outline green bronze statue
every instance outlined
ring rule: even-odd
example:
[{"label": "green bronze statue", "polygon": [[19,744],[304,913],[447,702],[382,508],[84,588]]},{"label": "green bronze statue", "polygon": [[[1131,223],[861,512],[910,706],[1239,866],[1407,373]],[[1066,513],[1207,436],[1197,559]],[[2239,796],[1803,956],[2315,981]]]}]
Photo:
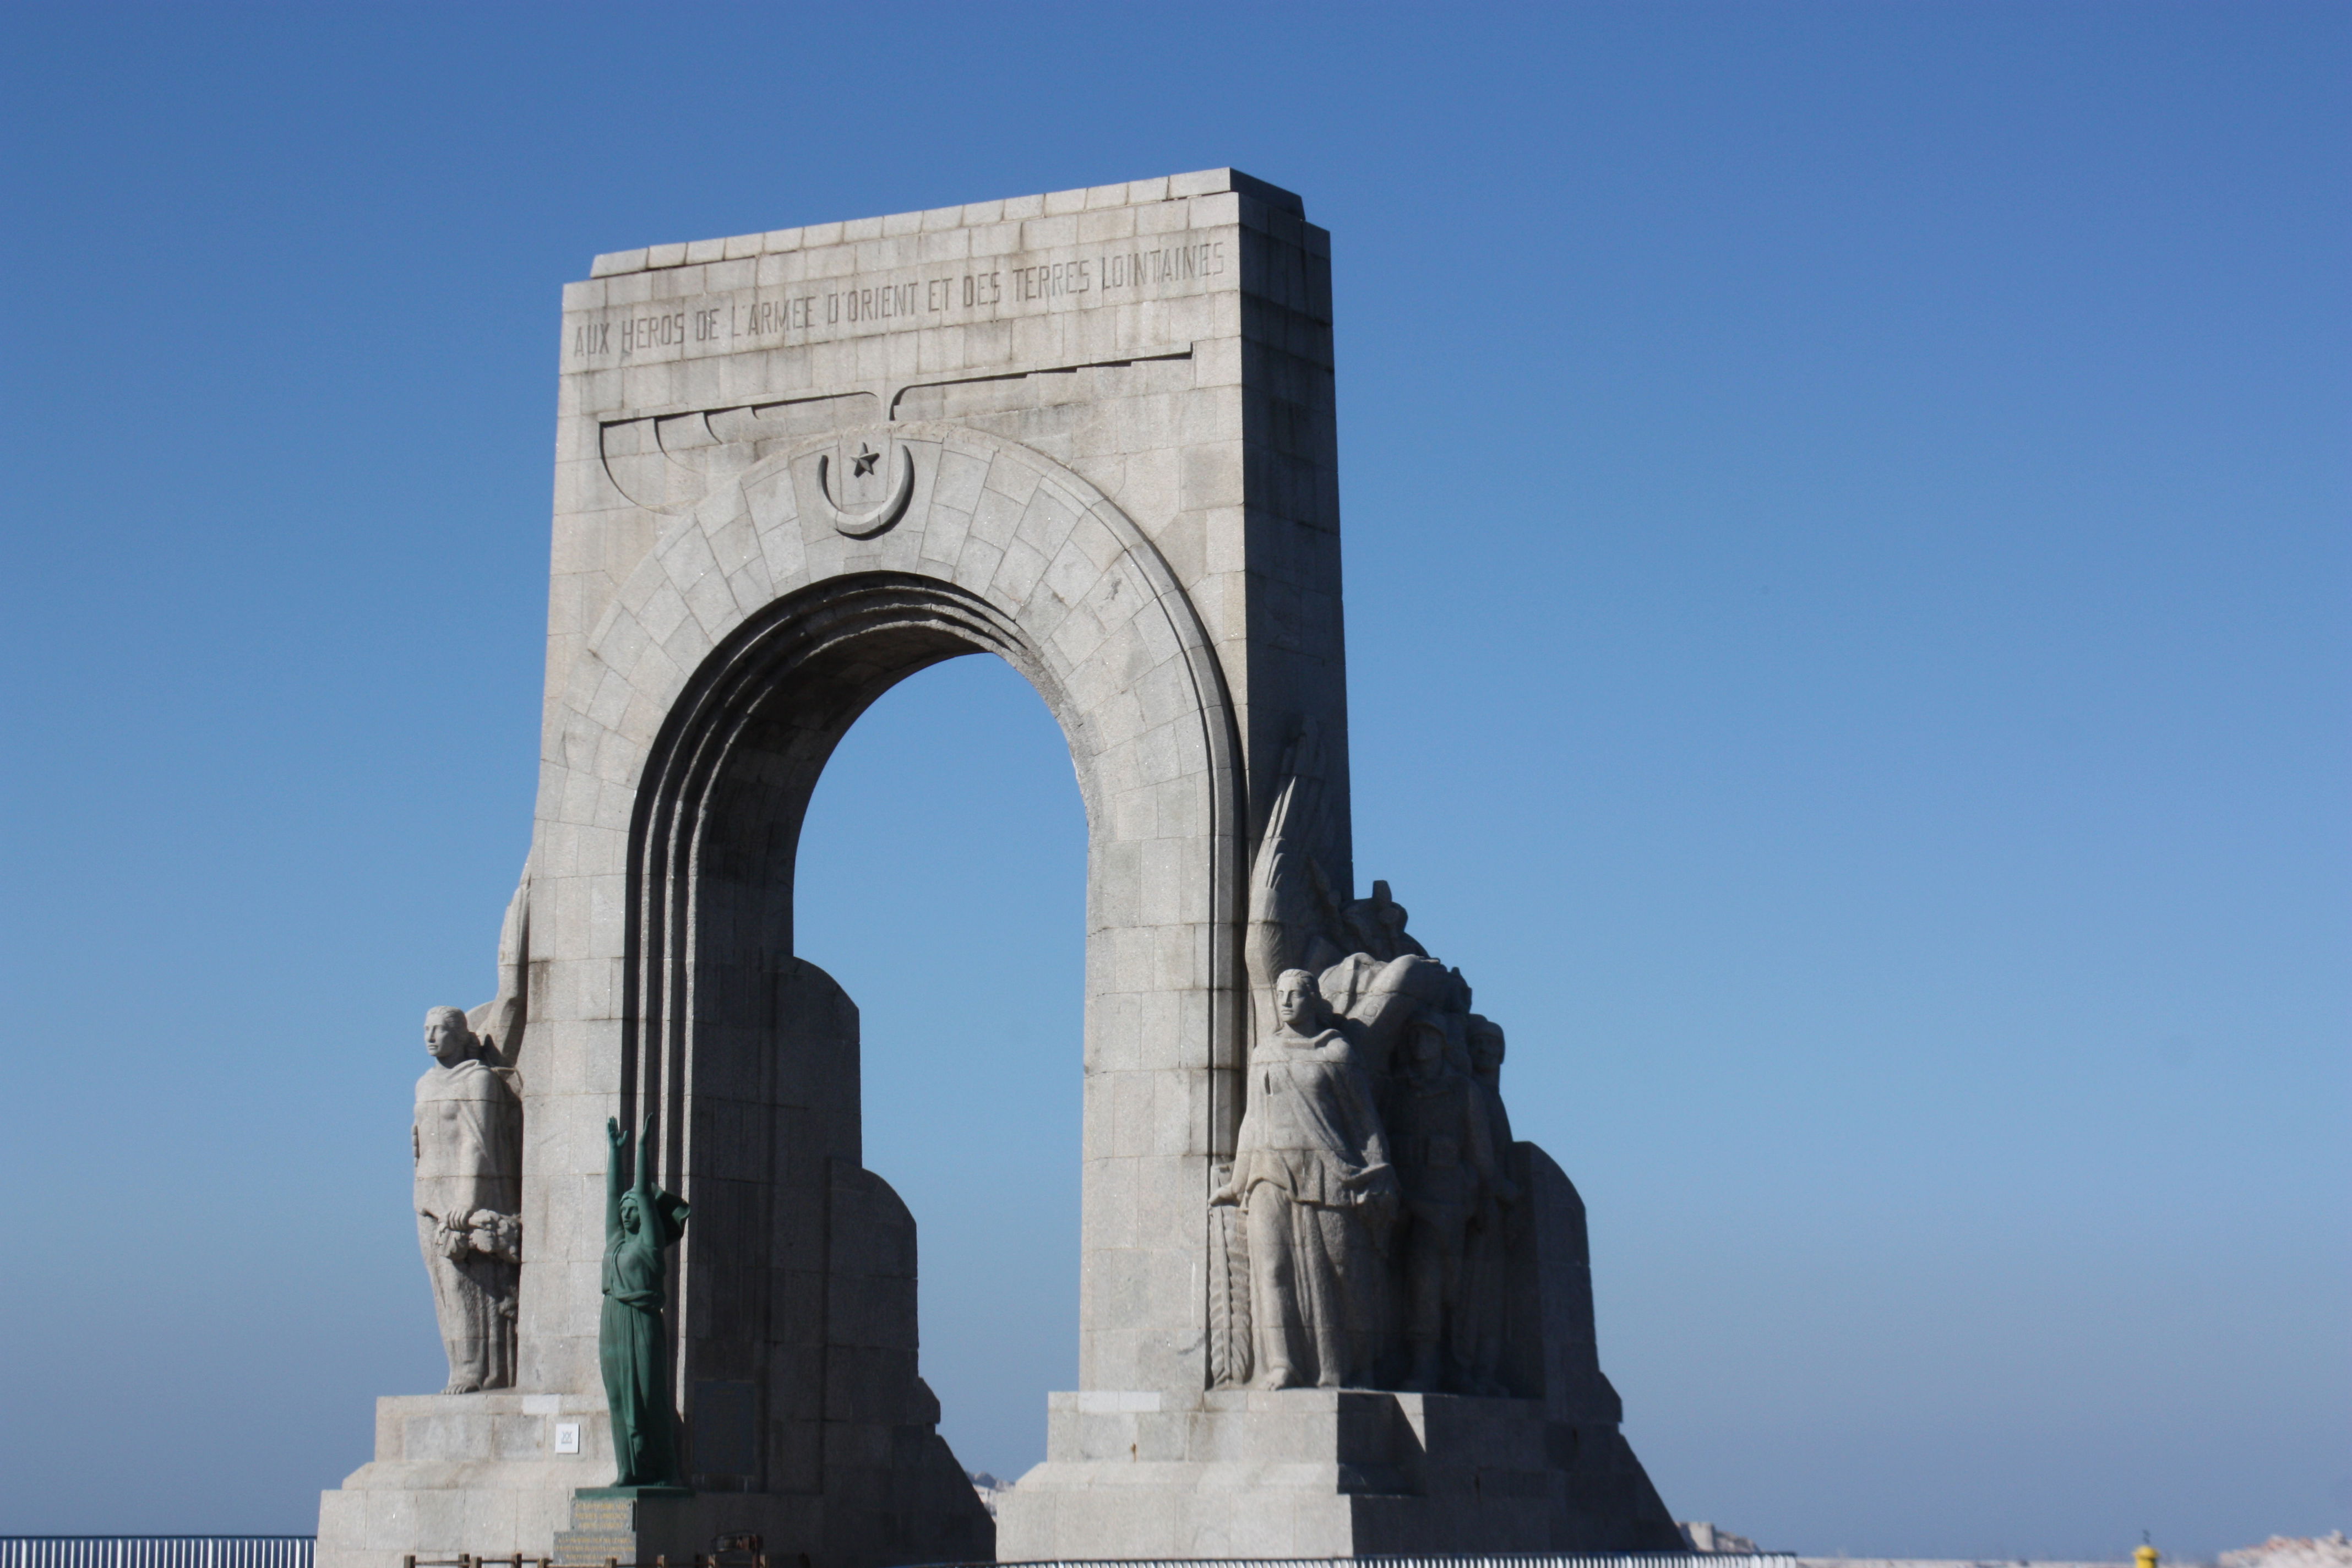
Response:
[{"label": "green bronze statue", "polygon": [[627,1181],[628,1137],[615,1120],[608,1119],[609,1159],[599,1354],[610,1415],[617,1470],[615,1487],[684,1487],[677,1458],[677,1418],[669,1386],[669,1364],[664,1320],[666,1250],[679,1240],[689,1212],[686,1203],[654,1184],[654,1119],[649,1113],[636,1144],[634,1185]]}]

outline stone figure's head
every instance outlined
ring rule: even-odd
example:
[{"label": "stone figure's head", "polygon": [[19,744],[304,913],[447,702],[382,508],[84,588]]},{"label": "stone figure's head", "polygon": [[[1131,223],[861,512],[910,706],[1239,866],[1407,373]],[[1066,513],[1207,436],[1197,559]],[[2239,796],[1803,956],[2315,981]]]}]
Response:
[{"label": "stone figure's head", "polygon": [[1409,919],[1407,910],[1393,900],[1389,883],[1384,880],[1376,880],[1373,884],[1372,903],[1376,919],[1382,929],[1392,936],[1402,932]]},{"label": "stone figure's head", "polygon": [[624,1231],[634,1236],[640,1230],[644,1220],[642,1205],[635,1193],[632,1191],[624,1194],[619,1201],[618,1209],[619,1221]]},{"label": "stone figure's head", "polygon": [[450,1067],[471,1058],[476,1050],[477,1039],[468,1026],[464,1010],[452,1006],[436,1006],[428,1010],[425,1022],[425,1041],[426,1049],[443,1067]]},{"label": "stone figure's head", "polygon": [[1506,1042],[1503,1028],[1494,1021],[1473,1014],[1468,1022],[1468,1045],[1473,1064],[1478,1074],[1486,1075],[1498,1072],[1506,1056]]},{"label": "stone figure's head", "polygon": [[1415,1016],[1409,1027],[1407,1045],[1408,1060],[1414,1071],[1424,1074],[1436,1070],[1444,1063],[1448,1043],[1446,1028],[1441,1020],[1424,1011]]},{"label": "stone figure's head", "polygon": [[1312,973],[1301,968],[1284,971],[1276,979],[1275,989],[1276,1014],[1286,1027],[1299,1034],[1318,1034],[1328,1024],[1328,1009]]}]

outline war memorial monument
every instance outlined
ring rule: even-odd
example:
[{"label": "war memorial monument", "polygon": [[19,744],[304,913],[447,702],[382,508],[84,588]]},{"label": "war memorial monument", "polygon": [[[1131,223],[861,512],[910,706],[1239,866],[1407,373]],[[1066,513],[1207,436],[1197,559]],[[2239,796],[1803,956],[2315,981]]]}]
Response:
[{"label": "war memorial monument", "polygon": [[[680,1564],[752,1537],[779,1568],[857,1568],[937,1562],[1676,1552],[1683,1541],[1620,1430],[1620,1402],[1598,1365],[1581,1203],[1559,1165],[1509,1131],[1504,1034],[1382,882],[1357,891],[1350,834],[1328,241],[1294,195],[1224,170],[610,255],[564,291],[542,759],[530,854],[500,935],[494,1000],[428,1013],[415,1121],[416,1229],[450,1369],[443,1392],[379,1400],[374,1458],[321,1500],[319,1568],[383,1568],[468,1556]],[[1048,1396],[1048,1456],[986,1513],[944,1440],[918,1363],[916,1226],[883,1176],[863,1168],[856,1005],[793,949],[793,867],[803,816],[829,753],[868,703],[929,664],[976,652],[1004,658],[1049,704],[1071,749],[1088,822],[1078,1387]]]}]

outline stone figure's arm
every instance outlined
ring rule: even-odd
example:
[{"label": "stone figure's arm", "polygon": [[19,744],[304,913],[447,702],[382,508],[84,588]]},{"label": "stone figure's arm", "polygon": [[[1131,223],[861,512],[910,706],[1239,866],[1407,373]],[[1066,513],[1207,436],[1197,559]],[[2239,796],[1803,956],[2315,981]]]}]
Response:
[{"label": "stone figure's arm", "polygon": [[511,1167],[503,1173],[520,1181],[522,1161],[523,1105],[519,1085],[510,1071],[501,1069],[498,1076],[506,1090],[500,1108],[500,1116],[504,1135],[504,1160]]},{"label": "stone figure's arm", "polygon": [[1497,1089],[1482,1085],[1491,1148],[1498,1166],[1507,1168],[1514,1139],[1507,1110]]},{"label": "stone figure's arm", "polygon": [[1405,955],[1381,966],[1349,1010],[1361,1061],[1370,1072],[1385,1071],[1412,1016],[1443,996],[1450,982],[1445,967],[1423,957]]},{"label": "stone figure's arm", "polygon": [[1373,1232],[1376,1246],[1384,1257],[1389,1249],[1390,1231],[1402,1195],[1399,1178],[1392,1165],[1384,1127],[1376,1107],[1370,1081],[1360,1068],[1351,1061],[1342,1073],[1343,1097],[1349,1104],[1349,1119],[1355,1124],[1352,1130],[1361,1152],[1362,1168],[1360,1174],[1349,1184]]},{"label": "stone figure's arm", "polygon": [[499,935],[498,959],[498,991],[492,1001],[470,1011],[469,1024],[483,1039],[484,1059],[495,1068],[511,1069],[518,1066],[527,1019],[530,871],[528,858],[521,878],[504,916]]},{"label": "stone figure's arm", "polygon": [[1363,1154],[1363,1163],[1369,1167],[1387,1167],[1391,1163],[1384,1127],[1378,1111],[1370,1079],[1352,1054],[1339,1075],[1351,1124],[1350,1131]]},{"label": "stone figure's arm", "polygon": [[1497,1161],[1507,1160],[1512,1144],[1515,1141],[1507,1107],[1497,1089],[1487,1089],[1491,1137]]},{"label": "stone figure's arm", "polygon": [[1501,1154],[1494,1148],[1486,1088],[1474,1079],[1469,1081],[1469,1093],[1464,1097],[1467,1139],[1474,1167],[1489,1191],[1505,1203],[1516,1202],[1519,1191],[1502,1168]]}]

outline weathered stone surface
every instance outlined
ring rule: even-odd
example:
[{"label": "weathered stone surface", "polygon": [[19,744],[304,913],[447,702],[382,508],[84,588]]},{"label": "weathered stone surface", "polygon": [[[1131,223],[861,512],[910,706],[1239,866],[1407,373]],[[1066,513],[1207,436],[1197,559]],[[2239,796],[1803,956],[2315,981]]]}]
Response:
[{"label": "weathered stone surface", "polygon": [[1216,1390],[1189,1408],[1141,1393],[1084,1392],[1052,1395],[1049,1444],[1055,1457],[999,1498],[999,1557],[1006,1562],[1102,1557],[1105,1541],[1135,1558],[1307,1558],[1374,1555],[1675,1550],[1682,1542],[1670,1519],[1663,1526],[1673,1548],[1655,1546],[1655,1498],[1612,1426],[1592,1432],[1553,1420],[1542,1401],[1349,1390]]}]

